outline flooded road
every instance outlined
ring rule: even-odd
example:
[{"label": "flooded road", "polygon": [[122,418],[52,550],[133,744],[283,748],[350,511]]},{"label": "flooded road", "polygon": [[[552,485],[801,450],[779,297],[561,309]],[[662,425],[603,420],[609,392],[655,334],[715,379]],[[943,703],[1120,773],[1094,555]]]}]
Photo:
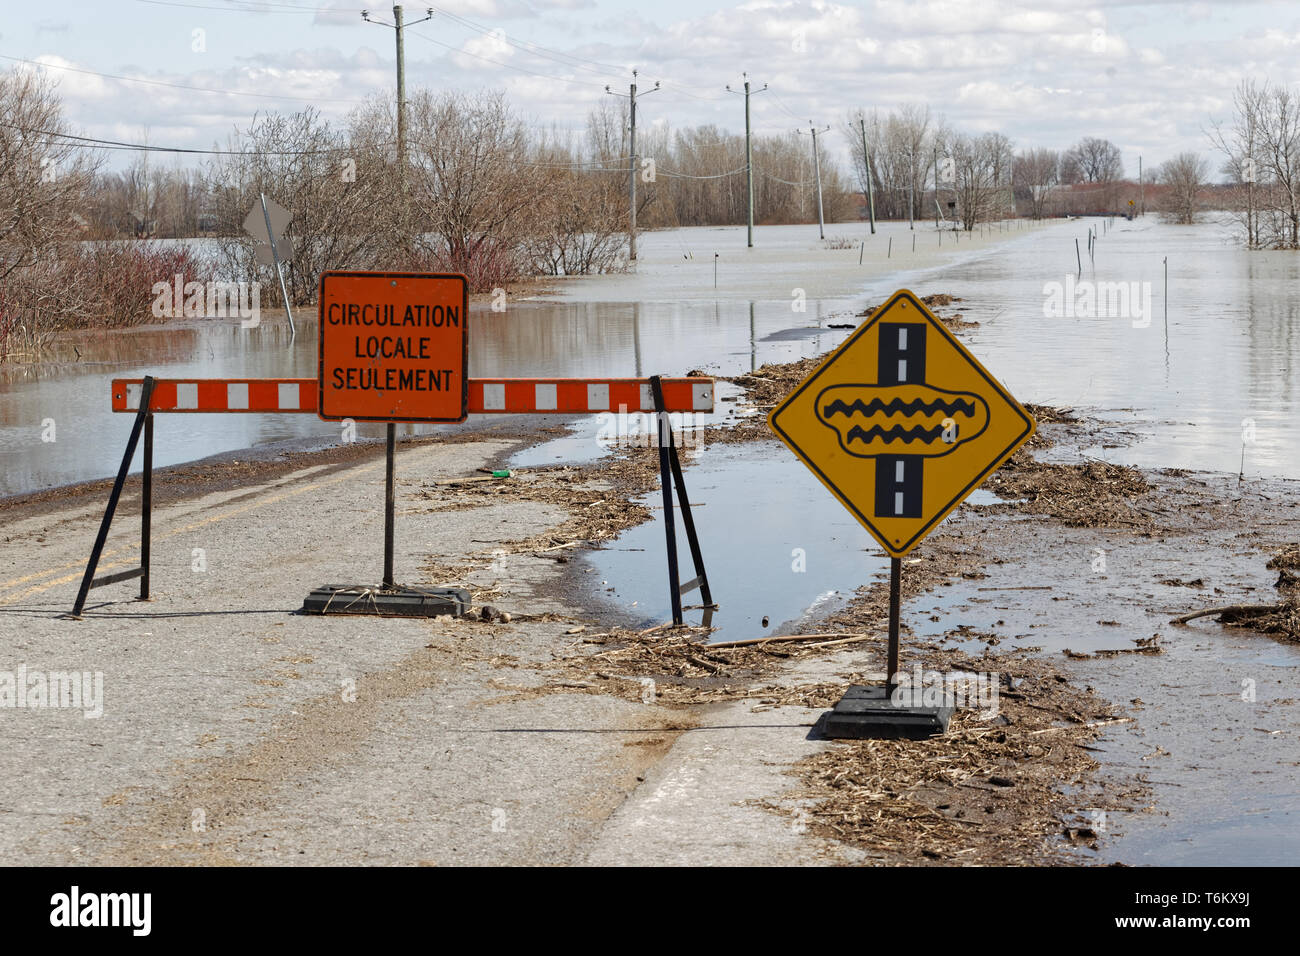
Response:
[{"label": "flooded road", "polygon": [[[942,290],[962,297],[969,317],[983,323],[963,339],[1017,397],[1038,403],[1079,408],[1106,419],[1130,423],[1141,441],[1120,451],[1093,449],[1095,457],[1145,467],[1182,467],[1270,477],[1300,477],[1300,436],[1290,424],[1300,409],[1300,259],[1295,253],[1242,250],[1221,226],[1183,227],[1159,224],[1153,219],[1132,223],[1118,220],[1098,239],[1093,263],[1085,250],[1077,279],[1074,237],[1086,251],[1086,228],[1101,228],[1097,219],[1071,223],[940,272]],[[1077,306],[1086,282],[1115,305],[1117,284],[1124,284],[1130,299],[1128,311],[1096,305],[1089,315]],[[1067,292],[1074,279],[1076,308],[1050,318],[1043,312],[1061,303],[1056,291]],[[1164,259],[1168,259],[1168,299],[1164,294]],[[876,295],[893,291],[881,285]]]},{"label": "flooded road", "polygon": [[[853,322],[852,313],[901,287],[959,295],[967,316],[982,323],[964,335],[973,352],[1022,400],[1075,407],[1131,425],[1139,440],[1127,447],[1090,449],[1095,456],[1127,464],[1199,468],[1251,475],[1300,477],[1300,434],[1289,427],[1300,402],[1295,354],[1300,334],[1300,258],[1286,253],[1245,252],[1218,226],[1175,227],[1148,221],[1103,227],[1098,219],[1059,223],[957,253],[949,237],[946,260],[895,251],[875,278],[854,279],[840,274],[820,292],[804,249],[783,283],[774,282],[770,262],[729,263],[725,285],[711,300],[683,287],[676,302],[650,259],[642,276],[608,277],[560,286],[565,299],[511,303],[504,314],[475,307],[470,332],[471,374],[561,376],[675,374],[697,368],[723,375],[827,351],[848,333],[825,326]],[[112,334],[84,334],[61,345],[42,366],[0,366],[0,496],[108,476],[116,469],[130,422],[108,411],[108,382],[115,376],[315,376],[315,314],[304,313],[295,342],[280,323],[242,331],[236,321],[205,320]],[[156,456],[161,467],[281,440],[338,441],[339,427],[311,416],[212,415],[162,423]],[[686,233],[724,245],[744,230],[679,230],[656,234],[643,257],[674,252]],[[1106,230],[1076,277],[1075,238],[1085,249],[1088,227]],[[611,293],[642,295],[637,302],[577,301],[606,286]],[[827,274],[858,255],[851,249],[825,253]],[[808,293],[803,313],[791,298],[775,297],[778,284]],[[1088,282],[1101,293],[1091,312],[1077,299]],[[922,247],[941,240],[929,226],[916,234]],[[1133,291],[1126,305],[1114,301],[1113,282]],[[707,281],[694,261],[683,260],[693,272],[678,281]],[[362,425],[360,437],[379,437],[382,428]],[[1057,316],[1043,313],[1073,292]],[[1164,297],[1163,262],[1169,263],[1169,295]],[[749,298],[747,284],[774,297]]]},{"label": "flooded road", "polygon": [[[66,347],[49,364],[0,367],[0,496],[28,492],[111,475],[120,462],[131,420],[109,410],[109,382],[116,377],[316,377],[316,321],[313,313],[292,342],[287,325],[269,324],[243,331],[237,323],[216,320],[87,337],[76,344],[80,359]],[[791,327],[790,307],[781,303],[721,302],[704,305],[552,303],[523,302],[503,313],[474,308],[470,325],[471,375],[564,376],[640,376],[658,373],[679,374],[704,363],[732,371],[828,350],[848,332],[808,330],[795,338],[767,338]],[[274,442],[296,439],[324,445],[340,441],[340,423],[320,421],[315,415],[214,414],[198,416],[163,416],[158,423],[155,465],[162,467]],[[811,303],[800,325],[844,321],[849,304]],[[361,423],[356,427],[359,438],[382,438],[383,425]],[[402,425],[399,434],[424,434],[440,426]],[[55,441],[41,440],[52,420]]]}]

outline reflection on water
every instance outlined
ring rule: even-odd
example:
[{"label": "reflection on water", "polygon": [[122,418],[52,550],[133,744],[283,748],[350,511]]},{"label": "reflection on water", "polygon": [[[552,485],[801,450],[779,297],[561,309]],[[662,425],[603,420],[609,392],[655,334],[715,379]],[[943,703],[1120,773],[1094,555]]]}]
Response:
[{"label": "reflection on water", "polygon": [[[1300,256],[1283,252],[1244,252],[1216,225],[1186,227],[1120,221],[1098,240],[1095,265],[1085,262],[1081,280],[1149,283],[1154,315],[1134,328],[1133,318],[1045,318],[1045,284],[1062,281],[1074,269],[1074,237],[1086,238],[1087,220],[1054,226],[935,270],[872,281],[859,301],[808,302],[808,313],[793,313],[789,302],[727,299],[713,302],[599,303],[536,302],[513,304],[505,314],[477,308],[471,318],[470,374],[571,376],[677,374],[698,368],[723,374],[829,350],[848,333],[836,329],[808,336],[786,330],[845,322],[849,308],[880,300],[902,282],[923,293],[942,291],[962,296],[968,317],[982,322],[965,337],[987,367],[1023,400],[1075,406],[1131,423],[1143,440],[1133,447],[1094,450],[1098,456],[1148,466],[1165,465],[1235,472],[1300,477],[1300,438],[1288,425],[1297,411],[1296,346],[1300,301],[1291,292],[1300,276]],[[314,316],[302,322],[291,349],[287,327],[267,324],[247,331],[227,320],[80,337],[44,366],[0,367],[0,495],[110,475],[119,461],[130,420],[108,412],[108,381],[116,376],[314,376],[316,361]],[[244,415],[166,416],[160,423],[156,461],[164,466],[288,438],[337,442],[340,428],[309,415]],[[1168,325],[1165,329],[1162,259],[1169,260]],[[379,437],[382,425],[361,425],[360,437]],[[404,426],[407,435],[446,426]],[[56,441],[41,441],[51,419]]]}]

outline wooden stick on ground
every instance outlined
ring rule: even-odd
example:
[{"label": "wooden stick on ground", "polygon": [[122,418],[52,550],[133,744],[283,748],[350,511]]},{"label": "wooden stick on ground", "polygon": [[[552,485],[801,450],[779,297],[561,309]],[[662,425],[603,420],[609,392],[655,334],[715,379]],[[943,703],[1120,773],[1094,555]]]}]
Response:
[{"label": "wooden stick on ground", "polygon": [[808,645],[811,648],[820,648],[838,646],[846,644],[855,643],[876,639],[876,635],[858,635],[841,639],[815,643]]},{"label": "wooden stick on ground", "polygon": [[585,542],[580,541],[573,541],[547,548],[534,550],[533,553],[538,554],[543,554],[559,550],[567,549],[579,546]]},{"label": "wooden stick on ground", "polygon": [[1243,604],[1223,606],[1205,609],[1172,619],[1171,624],[1185,624],[1195,619],[1212,615],[1235,614],[1255,616],[1284,610],[1285,604],[1277,604],[1249,605]]}]

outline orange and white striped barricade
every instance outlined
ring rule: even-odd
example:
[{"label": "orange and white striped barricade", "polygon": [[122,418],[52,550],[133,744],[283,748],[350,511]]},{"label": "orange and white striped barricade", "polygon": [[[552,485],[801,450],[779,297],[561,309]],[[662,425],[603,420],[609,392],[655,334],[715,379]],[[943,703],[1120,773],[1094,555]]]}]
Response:
[{"label": "orange and white striped barricade", "polygon": [[[80,618],[90,589],[140,576],[140,600],[149,599],[149,540],[152,504],[153,419],[156,414],[258,413],[289,414],[318,412],[321,386],[317,378],[144,378],[111,381],[112,411],[136,415],[127,445],[71,616]],[[659,424],[658,438],[673,621],[682,624],[681,596],[698,588],[707,620],[714,608],[668,413],[709,413],[714,409],[714,379],[701,376],[651,378],[472,378],[468,380],[468,414],[548,414],[641,413],[656,414]],[[96,579],[94,575],[141,434],[144,438],[141,567]],[[697,577],[683,585],[679,580],[675,536],[674,485]],[[386,541],[386,579],[391,578],[391,532]]]}]

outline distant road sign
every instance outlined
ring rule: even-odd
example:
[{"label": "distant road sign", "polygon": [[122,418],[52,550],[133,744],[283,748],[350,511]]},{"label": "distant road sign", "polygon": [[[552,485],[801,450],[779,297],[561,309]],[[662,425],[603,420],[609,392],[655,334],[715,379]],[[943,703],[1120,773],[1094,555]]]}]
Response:
[{"label": "distant road sign", "polygon": [[467,364],[468,283],[464,275],[361,272],[328,272],[321,275],[319,302],[318,416],[327,420],[346,419],[393,422],[460,422],[466,418],[468,397]]},{"label": "distant road sign", "polygon": [[[277,237],[282,237],[292,219],[292,213],[271,199],[266,198],[266,210],[264,214],[260,200],[253,207],[242,224],[245,232],[257,241],[270,244]],[[267,223],[268,217],[274,236],[268,236]]]},{"label": "distant road sign", "polygon": [[893,558],[910,551],[959,503],[1033,434],[1035,421],[910,291],[900,290],[769,414],[769,425],[873,535]]},{"label": "distant road sign", "polygon": [[287,238],[283,237],[276,241],[273,253],[271,244],[260,242],[255,244],[253,248],[256,261],[262,265],[278,267],[277,256],[279,261],[290,261],[293,256],[292,242]]}]

